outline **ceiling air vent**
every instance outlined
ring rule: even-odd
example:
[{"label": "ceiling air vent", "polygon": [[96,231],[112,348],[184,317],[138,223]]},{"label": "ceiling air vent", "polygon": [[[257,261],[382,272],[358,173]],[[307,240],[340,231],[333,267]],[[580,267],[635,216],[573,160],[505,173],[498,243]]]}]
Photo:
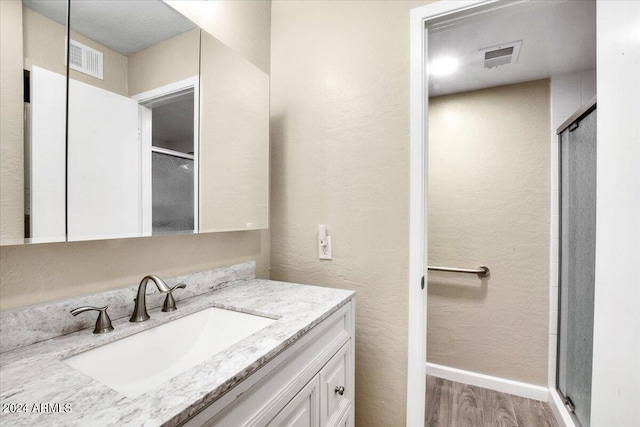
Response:
[{"label": "ceiling air vent", "polygon": [[503,65],[514,64],[517,62],[522,41],[516,41],[486,48],[480,50],[480,52],[484,54],[484,68],[487,69],[498,67]]},{"label": "ceiling air vent", "polygon": [[69,60],[69,65],[71,69],[84,73],[102,80],[103,78],[103,53],[78,42],[72,39],[69,46],[70,51]]}]

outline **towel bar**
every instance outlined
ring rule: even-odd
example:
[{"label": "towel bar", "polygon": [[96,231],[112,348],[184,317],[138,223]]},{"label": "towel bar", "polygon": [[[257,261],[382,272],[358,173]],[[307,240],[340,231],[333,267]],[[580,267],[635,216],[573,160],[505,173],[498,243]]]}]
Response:
[{"label": "towel bar", "polygon": [[466,273],[470,273],[477,274],[481,278],[490,276],[490,271],[488,267],[484,266],[481,266],[476,269],[453,268],[451,267],[442,267],[428,266],[428,270],[437,271],[451,272]]}]

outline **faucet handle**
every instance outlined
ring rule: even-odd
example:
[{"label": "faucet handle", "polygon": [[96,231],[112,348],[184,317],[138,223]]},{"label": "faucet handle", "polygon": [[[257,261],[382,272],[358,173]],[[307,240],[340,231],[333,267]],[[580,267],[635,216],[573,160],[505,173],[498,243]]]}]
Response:
[{"label": "faucet handle", "polygon": [[108,306],[102,307],[82,306],[84,307],[79,307],[70,311],[70,313],[74,316],[87,311],[91,311],[95,310],[100,312],[97,319],[95,327],[93,333],[96,334],[108,333],[114,330],[110,319],[107,313]]},{"label": "faucet handle", "polygon": [[177,309],[176,305],[175,300],[172,294],[177,289],[183,289],[187,287],[184,283],[180,283],[169,290],[165,299],[162,311],[165,312],[169,312],[174,311]]}]

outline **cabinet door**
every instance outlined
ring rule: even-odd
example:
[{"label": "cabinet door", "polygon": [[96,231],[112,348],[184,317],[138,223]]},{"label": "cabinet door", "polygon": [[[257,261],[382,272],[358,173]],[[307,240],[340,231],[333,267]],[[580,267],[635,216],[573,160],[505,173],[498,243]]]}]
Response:
[{"label": "cabinet door", "polygon": [[352,411],[350,407],[349,410],[343,414],[343,415],[335,425],[337,427],[353,427],[352,416]]},{"label": "cabinet door", "polygon": [[325,366],[320,372],[321,396],[321,414],[320,419],[322,427],[338,425],[337,423],[343,413],[353,400],[353,390],[351,366],[351,341],[348,341],[334,356]]},{"label": "cabinet door", "polygon": [[319,427],[319,376],[317,375],[278,413],[279,414],[266,425],[269,427]]}]

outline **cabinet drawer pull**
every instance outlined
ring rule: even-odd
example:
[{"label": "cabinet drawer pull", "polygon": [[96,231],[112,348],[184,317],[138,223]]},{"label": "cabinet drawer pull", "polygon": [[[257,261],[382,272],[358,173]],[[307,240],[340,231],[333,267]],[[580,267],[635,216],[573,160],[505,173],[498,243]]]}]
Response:
[{"label": "cabinet drawer pull", "polygon": [[344,395],[345,390],[344,386],[336,386],[335,391],[338,395]]}]

